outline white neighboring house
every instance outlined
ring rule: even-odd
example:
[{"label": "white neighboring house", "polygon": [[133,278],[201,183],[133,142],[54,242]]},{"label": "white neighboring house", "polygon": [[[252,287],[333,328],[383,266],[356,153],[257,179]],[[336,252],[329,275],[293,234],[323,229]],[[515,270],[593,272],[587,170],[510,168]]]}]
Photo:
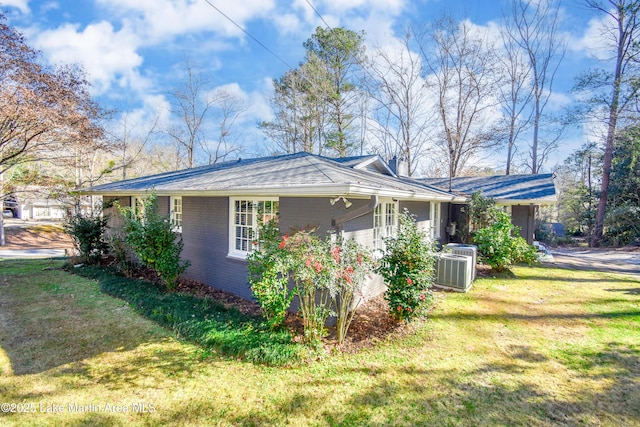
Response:
[{"label": "white neighboring house", "polygon": [[[65,199],[51,198],[46,197],[47,190],[38,187],[34,187],[23,190],[17,193],[17,215],[14,216],[23,220],[40,221],[55,221],[60,222],[64,221],[68,214],[74,211],[74,201],[70,198]],[[84,197],[82,201],[82,213],[88,213],[91,209],[92,203],[90,198]]]},{"label": "white neighboring house", "polygon": [[22,201],[19,205],[19,218],[25,220],[51,220],[62,221],[66,217],[68,206],[57,200],[49,199],[42,199],[38,198],[26,201]]}]

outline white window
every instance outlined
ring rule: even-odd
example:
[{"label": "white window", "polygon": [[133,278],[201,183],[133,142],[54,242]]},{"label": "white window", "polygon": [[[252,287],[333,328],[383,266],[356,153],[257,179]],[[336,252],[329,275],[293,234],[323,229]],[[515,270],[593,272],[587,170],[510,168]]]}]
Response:
[{"label": "white window", "polygon": [[388,237],[392,237],[397,234],[398,222],[398,202],[381,202],[376,207],[373,214],[373,247],[377,250],[384,250],[384,238]]},{"label": "white window", "polygon": [[431,213],[432,227],[432,236],[434,239],[438,239],[442,236],[440,235],[441,229],[441,202],[431,202],[430,209]]},{"label": "white window", "polygon": [[176,196],[171,196],[170,199],[170,215],[171,223],[173,224],[175,232],[180,233],[182,232],[182,197]]},{"label": "white window", "polygon": [[229,246],[229,255],[234,257],[245,258],[247,254],[251,253],[255,247],[259,225],[268,222],[273,219],[277,220],[279,212],[279,202],[277,198],[246,199],[236,198],[230,198],[230,223]]}]

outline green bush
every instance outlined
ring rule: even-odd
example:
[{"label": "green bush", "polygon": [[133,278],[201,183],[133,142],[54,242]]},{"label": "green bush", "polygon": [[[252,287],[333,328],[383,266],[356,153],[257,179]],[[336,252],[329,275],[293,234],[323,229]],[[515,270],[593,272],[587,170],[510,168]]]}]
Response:
[{"label": "green bush", "polygon": [[256,241],[259,247],[247,256],[249,273],[249,277],[252,293],[261,307],[264,315],[270,327],[274,329],[283,324],[287,311],[290,307],[294,294],[293,290],[289,290],[289,269],[288,257],[283,247],[280,247],[280,235],[275,219],[265,224],[261,224]]},{"label": "green bush", "polygon": [[336,319],[336,331],[338,343],[342,344],[346,337],[357,308],[364,302],[364,295],[362,289],[365,282],[374,270],[373,256],[366,248],[351,239],[345,240],[339,238],[331,248],[331,257],[334,263],[335,272],[334,272],[336,292],[333,302]]},{"label": "green bush", "polygon": [[109,252],[114,258],[118,269],[126,276],[131,276],[135,270],[136,264],[135,256],[132,251],[126,240],[126,237],[122,229],[111,232],[107,237],[107,241]]},{"label": "green bush", "polygon": [[510,265],[517,263],[524,262],[530,265],[537,261],[537,250],[532,246],[528,245],[525,239],[520,236],[517,236],[518,230],[511,222],[509,215],[496,209],[496,221],[491,225],[477,231],[474,236],[474,242],[478,247],[479,254],[482,260],[489,265],[496,271],[501,271]]},{"label": "green bush", "polygon": [[308,344],[318,345],[320,341],[327,333],[325,326],[328,317],[334,314],[331,303],[337,292],[335,280],[335,266],[331,258],[329,245],[310,230],[300,230],[292,235],[284,235],[281,240],[280,248],[286,250],[288,267],[295,285],[295,294],[298,298],[300,306],[299,310],[303,321],[305,339]]},{"label": "green bush", "polygon": [[123,229],[126,234],[126,242],[144,265],[154,270],[167,288],[172,289],[176,287],[178,278],[190,265],[190,261],[181,261],[180,257],[183,247],[182,239],[174,231],[174,226],[167,216],[159,215],[157,207],[157,198],[154,194],[144,199],[144,207],[141,214],[136,213],[131,207],[118,207],[124,218],[124,225]]},{"label": "green bush", "polygon": [[[306,343],[318,346],[320,341],[327,333],[325,326],[328,316],[335,315],[337,320],[336,327],[338,343],[344,342],[356,309],[363,300],[362,289],[364,282],[373,270],[373,259],[369,251],[354,241],[338,238],[332,243],[317,237],[312,230],[300,230],[290,235],[280,236],[276,223],[274,221],[261,226],[255,242],[256,250],[248,256],[251,286],[253,294],[261,306],[269,325],[274,328],[283,323],[294,296],[298,296]],[[294,283],[293,290],[288,289],[290,281]]]},{"label": "green bush", "polygon": [[102,216],[102,209],[94,209],[91,213],[85,214],[78,212],[68,216],[65,222],[64,227],[65,232],[73,238],[75,246],[84,262],[91,264],[98,262],[108,247],[104,238],[109,218],[108,216]]},{"label": "green bush", "polygon": [[536,227],[534,232],[535,238],[538,241],[546,244],[551,245],[557,242],[558,237],[549,224],[539,221],[537,221]]},{"label": "green bush", "polygon": [[409,320],[418,315],[432,303],[432,295],[430,289],[433,285],[437,258],[436,253],[435,242],[427,238],[426,234],[419,230],[413,216],[405,211],[400,217],[400,227],[397,237],[384,239],[386,247],[379,266],[378,271],[384,278],[388,288],[384,295],[389,305],[391,316],[397,320]]}]

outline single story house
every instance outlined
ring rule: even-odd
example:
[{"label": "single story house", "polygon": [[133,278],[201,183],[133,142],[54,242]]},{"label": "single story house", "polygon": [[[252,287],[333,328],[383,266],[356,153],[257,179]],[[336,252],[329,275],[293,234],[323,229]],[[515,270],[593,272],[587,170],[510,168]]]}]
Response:
[{"label": "single story house", "polygon": [[[437,239],[443,238],[445,225],[441,213],[443,204],[454,202],[463,203],[465,199],[443,190],[397,176],[379,156],[368,156],[333,159],[307,153],[295,154],[233,161],[101,185],[88,189],[83,193],[103,196],[105,202],[118,200],[121,206],[137,206],[143,197],[154,192],[158,197],[158,207],[177,223],[184,243],[182,256],[192,262],[185,275],[190,278],[246,298],[250,298],[246,257],[253,249],[252,236],[258,225],[258,215],[265,220],[278,216],[280,230],[313,227],[321,234],[338,232],[376,250],[382,248],[383,238],[396,232],[399,213],[406,210],[415,215],[419,226]],[[372,296],[385,291],[381,278],[377,277],[367,285],[366,294]],[[122,218],[111,210],[111,227],[121,225]]]},{"label": "single story house", "polygon": [[[282,232],[313,226],[320,234],[339,233],[375,250],[382,249],[383,238],[396,233],[399,213],[406,210],[415,216],[419,226],[442,244],[452,241],[446,232],[452,207],[463,206],[468,201],[469,193],[450,191],[427,181],[398,176],[379,156],[363,156],[335,159],[302,152],[297,154],[238,160],[96,186],[86,190],[85,194],[103,196],[105,202],[118,200],[121,206],[138,206],[144,196],[156,192],[160,212],[170,215],[181,233],[184,245],[182,256],[192,262],[185,275],[190,278],[246,298],[251,298],[246,257],[253,249],[252,236],[258,225],[258,217],[267,220],[277,216]],[[365,293],[371,297],[385,290],[381,277],[375,277],[366,285]],[[122,219],[112,207],[110,223],[113,228],[121,225]],[[511,211],[519,214],[519,207]]]},{"label": "single story house", "polygon": [[[515,175],[501,175],[473,177],[437,178],[425,178],[419,180],[430,186],[448,190],[468,200],[472,193],[480,191],[483,196],[493,198],[498,206],[502,206],[510,214],[513,224],[520,228],[520,234],[531,245],[535,239],[535,220],[537,212],[540,206],[557,204],[557,200],[553,174],[517,174]],[[454,201],[445,207],[449,218],[449,223],[461,224],[467,220],[464,212],[466,204]],[[455,242],[459,240],[459,235],[452,233],[448,240]]]}]

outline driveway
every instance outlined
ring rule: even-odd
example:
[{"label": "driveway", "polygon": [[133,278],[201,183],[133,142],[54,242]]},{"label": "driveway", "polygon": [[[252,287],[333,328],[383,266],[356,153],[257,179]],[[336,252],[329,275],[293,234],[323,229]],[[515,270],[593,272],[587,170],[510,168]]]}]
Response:
[{"label": "driveway", "polygon": [[602,271],[628,274],[640,279],[640,251],[635,248],[617,250],[600,248],[552,248],[551,253],[554,259],[546,262],[560,267]]},{"label": "driveway", "polygon": [[18,219],[5,219],[5,228],[6,246],[0,246],[0,258],[39,258],[60,257],[65,256],[73,250],[73,243],[70,237],[64,233],[59,222],[31,221],[26,221]]},{"label": "driveway", "polygon": [[7,258],[41,258],[62,257],[66,256],[67,252],[63,249],[0,249],[0,259]]}]

